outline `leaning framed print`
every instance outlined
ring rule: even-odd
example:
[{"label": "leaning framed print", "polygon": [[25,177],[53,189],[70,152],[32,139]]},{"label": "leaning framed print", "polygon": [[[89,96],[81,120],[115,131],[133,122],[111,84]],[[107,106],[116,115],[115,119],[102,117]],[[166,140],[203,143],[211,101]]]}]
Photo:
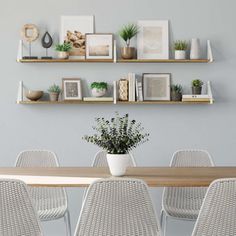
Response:
[{"label": "leaning framed print", "polygon": [[169,23],[166,19],[166,21],[158,21],[154,20],[156,21],[138,21],[139,32],[137,36],[137,47],[138,59],[169,59]]},{"label": "leaning framed print", "polygon": [[144,100],[149,101],[155,100],[158,101],[158,100],[163,101],[170,101],[170,84],[171,74],[167,73],[162,73],[164,74],[158,73],[144,73],[143,76],[143,84]]},{"label": "leaning framed print", "polygon": [[63,81],[62,88],[63,88],[64,98],[65,102],[67,100],[82,100],[82,93],[81,84],[81,80],[77,78],[65,78],[61,81]]},{"label": "leaning framed print", "polygon": [[113,34],[107,34],[103,33],[105,34],[87,34],[85,35],[86,41],[86,59],[106,59],[110,60],[113,59],[113,50],[114,46],[113,42],[114,42],[113,38]]}]

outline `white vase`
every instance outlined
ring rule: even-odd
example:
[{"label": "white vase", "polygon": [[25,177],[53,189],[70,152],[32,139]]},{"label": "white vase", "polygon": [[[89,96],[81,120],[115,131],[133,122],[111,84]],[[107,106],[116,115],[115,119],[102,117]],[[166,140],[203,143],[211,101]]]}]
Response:
[{"label": "white vase", "polygon": [[186,51],[184,50],[175,50],[175,59],[178,60],[182,60],[186,59]]},{"label": "white vase", "polygon": [[200,39],[196,38],[194,39],[192,39],[191,43],[190,58],[191,59],[201,59],[201,52],[200,43]]},{"label": "white vase", "polygon": [[61,59],[68,59],[69,57],[69,53],[68,52],[58,51],[58,58]]},{"label": "white vase", "polygon": [[107,154],[107,160],[110,171],[112,175],[117,177],[125,175],[126,169],[128,167],[129,163],[129,158],[130,158],[129,154]]},{"label": "white vase", "polygon": [[99,89],[93,88],[91,92],[92,92],[92,96],[95,97],[103,97],[106,93],[106,89]]}]

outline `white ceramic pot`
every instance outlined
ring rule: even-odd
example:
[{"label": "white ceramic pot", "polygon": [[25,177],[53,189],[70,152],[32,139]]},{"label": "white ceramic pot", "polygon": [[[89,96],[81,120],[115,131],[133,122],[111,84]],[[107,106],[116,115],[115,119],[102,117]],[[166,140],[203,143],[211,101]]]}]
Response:
[{"label": "white ceramic pot", "polygon": [[196,38],[194,39],[192,39],[191,43],[190,58],[191,59],[201,59],[201,52],[200,43],[200,39]]},{"label": "white ceramic pot", "polygon": [[107,159],[109,168],[112,175],[117,177],[125,175],[126,169],[128,167],[129,163],[129,154],[107,154]]},{"label": "white ceramic pot", "polygon": [[69,57],[69,53],[68,52],[58,51],[58,58],[61,59],[68,59]]},{"label": "white ceramic pot", "polygon": [[105,95],[106,93],[106,89],[99,89],[93,88],[92,91],[92,96],[95,97],[101,97]]},{"label": "white ceramic pot", "polygon": [[186,59],[186,51],[182,50],[175,50],[175,59],[178,60],[182,60]]}]

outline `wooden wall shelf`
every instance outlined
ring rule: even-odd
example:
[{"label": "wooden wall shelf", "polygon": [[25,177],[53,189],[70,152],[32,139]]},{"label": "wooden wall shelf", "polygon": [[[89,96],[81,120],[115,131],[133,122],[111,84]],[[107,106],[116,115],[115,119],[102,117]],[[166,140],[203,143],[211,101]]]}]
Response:
[{"label": "wooden wall shelf", "polygon": [[[112,105],[112,104],[116,105],[113,102],[109,101],[96,101],[98,102],[92,101],[61,101],[57,102],[45,101],[21,101],[23,102],[18,102],[18,104],[29,105],[58,105],[62,104],[66,105],[71,104],[75,104],[79,105],[86,104],[92,104],[96,105],[101,104],[108,104]],[[119,101],[118,100],[117,105],[188,105],[186,104],[191,105],[211,104],[213,103],[209,101],[199,102],[181,102],[169,101],[153,101],[135,102],[125,102]]]}]

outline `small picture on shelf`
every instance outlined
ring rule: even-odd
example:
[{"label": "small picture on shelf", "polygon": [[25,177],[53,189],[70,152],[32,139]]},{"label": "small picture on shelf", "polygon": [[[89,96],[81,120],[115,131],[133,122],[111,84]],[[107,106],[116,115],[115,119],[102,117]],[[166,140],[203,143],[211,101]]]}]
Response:
[{"label": "small picture on shelf", "polygon": [[86,34],[86,59],[113,59],[113,34]]},{"label": "small picture on shelf", "polygon": [[63,86],[62,84],[64,95],[64,100],[82,100],[82,96],[81,81],[80,79],[70,78],[66,78],[64,79],[63,80]]},{"label": "small picture on shelf", "polygon": [[170,101],[170,82],[171,74],[167,73],[168,74],[154,73],[144,73],[143,76],[143,83],[144,101]]}]

